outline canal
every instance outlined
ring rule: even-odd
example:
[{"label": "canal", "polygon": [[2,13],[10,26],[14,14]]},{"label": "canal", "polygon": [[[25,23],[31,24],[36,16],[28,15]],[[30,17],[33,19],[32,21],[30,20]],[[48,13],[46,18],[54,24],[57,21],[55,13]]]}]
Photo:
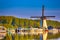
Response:
[{"label": "canal", "polygon": [[7,32],[6,37],[3,37],[5,38],[1,40],[60,40],[60,32],[55,33],[51,32],[44,32],[42,33],[37,35],[33,34],[22,34],[16,33],[12,35],[13,34],[8,34]]}]

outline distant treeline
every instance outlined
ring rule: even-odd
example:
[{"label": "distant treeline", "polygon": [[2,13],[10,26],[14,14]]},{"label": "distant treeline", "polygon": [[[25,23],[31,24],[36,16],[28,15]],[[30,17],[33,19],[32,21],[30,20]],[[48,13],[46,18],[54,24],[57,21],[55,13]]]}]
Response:
[{"label": "distant treeline", "polygon": [[[40,20],[36,20],[28,19],[18,18],[11,16],[0,16],[0,27],[2,25],[6,27],[7,28],[18,28],[16,27],[28,28],[31,26],[36,28],[39,27],[40,27]],[[56,28],[60,27],[60,22],[51,20],[47,20],[47,24],[48,26],[52,26],[52,27]]]},{"label": "distant treeline", "polygon": [[[0,16],[0,26],[3,26],[7,28],[16,28],[20,27],[25,28],[29,28],[30,26],[35,27],[40,27],[40,20],[36,20],[28,19],[18,18],[11,16]],[[34,38],[38,38],[36,39],[41,40],[39,38],[41,37],[39,36],[31,36],[33,35],[27,36],[23,36],[16,34],[14,36],[14,40],[26,40]],[[52,26],[52,27],[56,28],[60,27],[60,22],[56,21],[48,20],[47,21],[48,26]],[[13,39],[12,36],[7,34],[5,38],[2,40],[9,40],[7,39],[12,40]],[[51,35],[47,35],[50,37],[47,38],[51,39],[49,38],[56,38],[60,36],[58,33],[57,35],[53,36],[55,35],[50,36]],[[28,39],[28,37],[29,37],[29,38]]]}]

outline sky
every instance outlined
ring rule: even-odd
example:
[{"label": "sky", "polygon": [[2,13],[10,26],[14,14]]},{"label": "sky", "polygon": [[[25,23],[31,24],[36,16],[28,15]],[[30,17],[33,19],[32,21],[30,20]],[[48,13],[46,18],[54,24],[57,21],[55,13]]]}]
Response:
[{"label": "sky", "polygon": [[[56,18],[52,18],[53,20],[57,20],[60,21],[60,0],[0,0],[0,16],[14,16],[20,18],[30,18],[30,16],[41,16],[42,14],[41,15],[42,11],[42,5],[44,5],[45,9],[44,8],[45,12],[44,10],[45,16],[49,15],[47,16],[56,16]],[[51,18],[50,17],[50,19],[51,19]]]}]

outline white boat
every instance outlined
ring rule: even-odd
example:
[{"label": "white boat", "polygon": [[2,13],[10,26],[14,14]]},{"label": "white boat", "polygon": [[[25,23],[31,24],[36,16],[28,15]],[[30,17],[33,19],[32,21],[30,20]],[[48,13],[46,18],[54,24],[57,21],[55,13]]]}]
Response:
[{"label": "white boat", "polygon": [[3,39],[6,35],[6,28],[2,26],[0,26],[0,39]]}]

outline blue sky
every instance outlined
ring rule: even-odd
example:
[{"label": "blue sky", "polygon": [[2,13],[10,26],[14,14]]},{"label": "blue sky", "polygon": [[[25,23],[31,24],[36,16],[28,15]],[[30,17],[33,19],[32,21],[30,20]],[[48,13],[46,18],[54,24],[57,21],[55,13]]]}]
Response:
[{"label": "blue sky", "polygon": [[45,15],[51,15],[56,16],[55,20],[59,20],[60,22],[60,0],[0,0],[0,16],[3,16],[1,15],[6,16],[15,16],[20,18],[21,17],[26,18],[30,18],[30,16],[41,16],[42,6],[44,3],[45,7]]}]

